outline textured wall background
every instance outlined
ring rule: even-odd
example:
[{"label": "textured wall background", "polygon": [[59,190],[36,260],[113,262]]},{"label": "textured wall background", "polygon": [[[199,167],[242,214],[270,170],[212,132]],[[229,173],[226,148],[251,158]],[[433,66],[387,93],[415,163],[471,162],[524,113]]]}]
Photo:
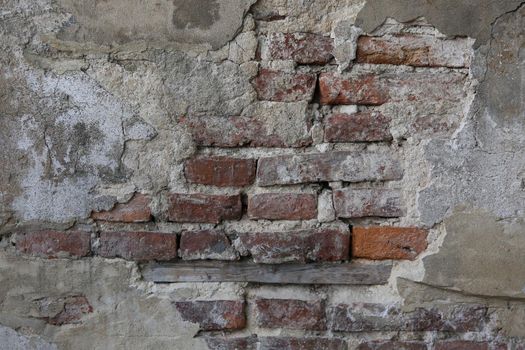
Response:
[{"label": "textured wall background", "polygon": [[525,347],[525,212],[524,2],[517,1],[327,0],[127,0],[0,0],[0,349],[521,349]]}]

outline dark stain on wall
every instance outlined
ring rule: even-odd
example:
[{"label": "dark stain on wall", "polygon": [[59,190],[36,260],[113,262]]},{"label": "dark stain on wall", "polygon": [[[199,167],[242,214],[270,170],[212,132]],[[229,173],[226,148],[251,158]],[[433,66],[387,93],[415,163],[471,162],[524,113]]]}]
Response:
[{"label": "dark stain on wall", "polygon": [[203,29],[209,29],[220,17],[219,13],[220,5],[216,0],[172,0],[175,8],[173,15],[173,24],[178,29],[192,29],[196,28]]}]

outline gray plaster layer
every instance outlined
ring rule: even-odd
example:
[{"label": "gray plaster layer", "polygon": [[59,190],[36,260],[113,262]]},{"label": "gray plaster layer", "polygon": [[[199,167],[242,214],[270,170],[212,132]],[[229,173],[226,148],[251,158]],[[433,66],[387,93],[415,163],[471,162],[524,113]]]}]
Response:
[{"label": "gray plaster layer", "polygon": [[[53,343],[60,349],[141,349],[162,348],[185,349],[207,349],[202,339],[193,339],[193,335],[198,331],[198,326],[183,321],[171,301],[185,299],[185,288],[148,297],[151,288],[140,282],[134,264],[121,261],[110,261],[96,258],[72,261],[64,259],[49,260],[25,259],[3,252],[0,255],[0,323],[4,326],[31,330]],[[41,299],[53,300],[75,295],[84,295],[94,311],[83,315],[82,319],[73,326],[54,326],[46,323],[44,317],[49,315],[49,310],[37,307]],[[5,332],[10,336],[5,339],[0,337],[0,348],[4,349],[14,341],[16,347],[32,343],[25,337],[13,338],[12,333],[0,327],[0,335]],[[51,344],[46,348],[41,341],[40,349],[52,349]],[[15,267],[23,264],[22,270]],[[206,292],[201,292],[201,296],[206,296]]]},{"label": "gray plaster layer", "polygon": [[64,26],[59,35],[59,39],[83,42],[89,41],[97,44],[108,45],[121,44],[142,40],[162,43],[171,42],[178,42],[196,44],[208,44],[215,49],[220,48],[235,36],[241,27],[245,13],[255,0],[230,0],[226,1],[210,0],[197,0],[193,1],[177,0],[144,1],[140,0],[97,1],[67,0],[60,0],[56,2],[64,12],[71,15],[69,22]]},{"label": "gray plaster layer", "polygon": [[469,294],[521,298],[525,297],[525,256],[523,252],[525,248],[525,237],[523,229],[525,222],[521,220],[509,225],[502,222],[497,221],[495,216],[483,210],[464,207],[458,207],[453,214],[444,221],[446,235],[444,241],[438,253],[428,256],[423,259],[425,270],[424,282],[429,284],[460,291]]},{"label": "gray plaster layer", "polygon": [[429,226],[439,222],[458,204],[466,202],[489,211],[499,218],[517,218],[525,216],[525,190],[524,183],[525,157],[523,153],[525,146],[525,94],[525,62],[523,58],[525,5],[518,10],[505,15],[498,19],[493,28],[493,36],[489,43],[477,51],[475,65],[472,69],[474,76],[481,82],[467,117],[453,140],[433,140],[426,146],[426,154],[431,170],[431,180],[429,185],[419,193],[419,208],[422,220]]},{"label": "gray plaster layer", "polygon": [[28,336],[21,334],[10,328],[2,326],[0,326],[0,345],[3,349],[14,350],[55,350],[57,349],[56,345],[47,342],[38,337],[34,336]]},{"label": "gray plaster layer", "polygon": [[411,0],[368,0],[356,19],[356,25],[362,28],[367,32],[371,32],[378,27],[388,18],[392,18],[400,22],[408,22],[423,17],[443,33],[450,36],[466,36],[477,39],[477,46],[487,42],[490,38],[491,32],[491,26],[497,17],[507,12],[515,10],[523,2],[519,0],[485,0],[481,1],[475,0],[435,0],[431,1]]}]

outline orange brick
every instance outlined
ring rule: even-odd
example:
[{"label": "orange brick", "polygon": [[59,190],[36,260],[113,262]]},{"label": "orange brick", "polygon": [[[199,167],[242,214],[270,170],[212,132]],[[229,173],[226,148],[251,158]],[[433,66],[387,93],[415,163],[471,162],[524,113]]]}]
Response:
[{"label": "orange brick", "polygon": [[411,227],[398,227],[376,226],[374,227],[354,227],[352,230],[352,256],[355,257],[379,260],[384,259],[407,259],[412,260],[427,247],[427,230]]}]

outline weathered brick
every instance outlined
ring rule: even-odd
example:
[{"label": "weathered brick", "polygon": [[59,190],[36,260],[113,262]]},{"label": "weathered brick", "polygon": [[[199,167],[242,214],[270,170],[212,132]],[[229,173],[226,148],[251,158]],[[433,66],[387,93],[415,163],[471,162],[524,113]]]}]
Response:
[{"label": "weathered brick", "polygon": [[347,260],[349,256],[350,244],[350,236],[348,230],[322,228],[324,229],[310,229],[294,231],[280,232],[259,232],[239,233],[236,247],[242,255],[250,254],[256,263],[272,263],[295,262],[318,261],[336,261]]},{"label": "weathered brick", "polygon": [[252,335],[253,336],[241,337],[230,338],[208,337],[205,338],[207,345],[210,350],[262,350],[257,348],[258,340],[256,336]]},{"label": "weathered brick", "polygon": [[77,295],[63,298],[59,298],[55,300],[48,298],[38,300],[40,312],[42,312],[59,307],[60,311],[52,316],[44,317],[42,318],[48,323],[56,326],[60,326],[66,324],[75,324],[80,323],[83,316],[88,313],[92,313],[93,309],[86,297],[82,295]]},{"label": "weathered brick", "polygon": [[312,99],[316,82],[316,77],[314,74],[306,73],[295,73],[265,69],[260,69],[258,76],[253,80],[253,85],[257,93],[259,100],[264,100],[285,102],[304,101],[309,101]]},{"label": "weathered brick", "polygon": [[305,330],[326,330],[326,318],[324,305],[324,301],[309,301],[290,299],[257,299],[255,308],[257,324],[262,327],[269,328],[279,328]]},{"label": "weathered brick", "polygon": [[389,129],[391,119],[378,112],[373,112],[367,111],[353,114],[343,114],[345,113],[334,114],[328,117],[325,122],[325,141],[330,142],[358,142],[389,141],[392,139]]},{"label": "weathered brick", "polygon": [[371,259],[408,259],[413,260],[419,254],[427,248],[427,230],[410,227],[373,226],[375,227],[352,227],[352,257]]},{"label": "weathered brick", "polygon": [[123,222],[130,223],[147,222],[151,220],[150,197],[146,195],[137,193],[133,197],[133,198],[126,203],[117,203],[111,210],[98,212],[93,212],[91,216],[94,220],[108,221],[113,222]]},{"label": "weathered brick", "polygon": [[471,43],[467,38],[443,39],[429,36],[409,35],[386,35],[381,37],[363,36],[359,37],[357,44],[357,55],[356,60],[360,63],[406,65],[421,67],[445,67],[460,68],[469,66],[471,59]]},{"label": "weathered brick", "polygon": [[207,259],[222,260],[237,260],[238,256],[224,232],[219,230],[201,230],[199,231],[186,231],[182,233],[180,241],[180,255],[182,259],[187,260]]},{"label": "weathered brick", "polygon": [[293,60],[300,64],[326,64],[332,59],[333,43],[333,39],[327,36],[309,33],[270,33],[268,40],[268,47],[269,55],[268,59],[275,60]]},{"label": "weathered brick", "polygon": [[347,346],[345,341],[341,339],[333,338],[309,337],[304,338],[286,337],[262,337],[260,340],[260,345],[259,350],[319,350],[323,349],[330,350],[347,350]]},{"label": "weathered brick", "polygon": [[180,122],[188,127],[196,144],[200,146],[231,147],[249,146],[250,147],[303,147],[311,144],[312,140],[308,132],[310,126],[306,117],[302,117],[294,123],[297,129],[285,131],[278,129],[271,125],[272,120],[265,119],[258,116],[251,117],[239,116],[233,116],[231,117],[203,117],[181,118]]},{"label": "weathered brick", "polygon": [[401,196],[399,191],[391,189],[371,188],[356,189],[350,188],[342,188],[334,191],[334,205],[337,217],[346,218],[373,217],[398,217],[403,215],[404,211],[401,202]]},{"label": "weathered brick", "polygon": [[346,105],[350,104],[369,105],[380,105],[386,103],[389,99],[389,90],[387,85],[376,76],[372,75],[348,76],[342,76],[336,73],[329,72],[327,73],[321,73],[319,78],[320,94],[320,100],[321,104],[335,105],[340,104]]},{"label": "weathered brick", "polygon": [[437,350],[488,350],[490,344],[487,342],[479,342],[469,341],[458,340],[454,341],[438,341],[435,345],[434,349]]},{"label": "weathered brick", "polygon": [[401,341],[386,340],[382,341],[372,341],[360,344],[357,348],[357,350],[427,350],[427,346],[425,342],[417,341]]},{"label": "weathered brick", "polygon": [[241,329],[246,326],[246,319],[244,309],[245,305],[245,301],[217,300],[211,301],[197,301],[175,302],[175,306],[182,318],[186,321],[199,324],[200,329],[206,331],[232,330]]},{"label": "weathered brick", "polygon": [[90,233],[77,231],[64,232],[60,231],[38,231],[27,233],[21,236],[17,237],[16,246],[17,250],[23,253],[41,257],[54,258],[69,256],[76,257],[82,257],[90,254]]},{"label": "weathered brick", "polygon": [[317,218],[317,196],[313,194],[297,193],[265,193],[261,194],[251,195],[248,198],[248,214],[251,219],[288,220],[305,220]]},{"label": "weathered brick", "polygon": [[233,187],[240,187],[252,184],[255,179],[256,164],[254,159],[239,159],[227,157],[207,157],[203,158],[199,158],[186,161],[184,170],[187,181],[194,183],[224,187],[232,186]]},{"label": "weathered brick", "polygon": [[278,156],[263,158],[259,159],[257,173],[257,183],[261,186],[292,184],[326,181],[339,181],[356,182],[382,180],[397,180],[402,178],[403,172],[400,163],[394,155],[389,153],[369,152],[349,152],[342,151],[326,153]]},{"label": "weathered brick", "polygon": [[390,305],[367,303],[354,303],[349,305],[345,304],[336,305],[330,309],[331,325],[333,331],[354,332],[397,331],[430,331],[453,332],[459,333],[480,331],[489,320],[487,307],[479,305],[466,305],[452,306],[441,310],[435,309],[418,308],[410,312],[405,312],[397,305]]},{"label": "weathered brick", "polygon": [[218,223],[224,220],[239,220],[242,215],[242,207],[240,195],[218,195],[196,194],[177,194],[171,194],[170,200],[170,204],[168,212],[169,221],[180,222],[213,223]]},{"label": "weathered brick", "polygon": [[98,253],[101,257],[111,258],[120,257],[128,260],[143,261],[155,260],[160,261],[174,260],[177,256],[177,234],[152,232],[101,232]]}]

